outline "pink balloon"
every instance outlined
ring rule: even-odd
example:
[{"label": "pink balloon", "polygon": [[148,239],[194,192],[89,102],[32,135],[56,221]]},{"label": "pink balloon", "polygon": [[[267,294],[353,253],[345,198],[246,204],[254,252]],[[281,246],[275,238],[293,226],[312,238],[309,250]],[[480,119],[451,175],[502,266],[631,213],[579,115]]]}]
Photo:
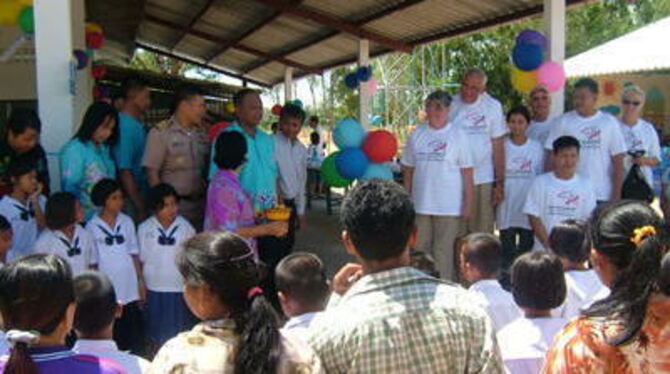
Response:
[{"label": "pink balloon", "polygon": [[369,79],[368,84],[368,91],[371,96],[375,95],[376,92],[378,88],[378,85],[376,79],[373,77]]},{"label": "pink balloon", "polygon": [[565,70],[564,72],[563,66],[559,63],[551,61],[547,61],[540,66],[537,71],[537,80],[538,84],[546,86],[548,90],[552,92],[560,90],[564,86],[566,79]]}]

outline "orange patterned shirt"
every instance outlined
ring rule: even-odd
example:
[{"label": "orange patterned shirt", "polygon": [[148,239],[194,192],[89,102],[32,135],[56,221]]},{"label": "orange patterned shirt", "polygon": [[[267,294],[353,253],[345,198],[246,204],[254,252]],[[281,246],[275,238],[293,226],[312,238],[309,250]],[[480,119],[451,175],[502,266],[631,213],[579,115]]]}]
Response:
[{"label": "orange patterned shirt", "polygon": [[659,295],[653,295],[650,299],[645,320],[637,337],[627,344],[617,347],[607,344],[607,337],[612,337],[621,330],[621,326],[601,318],[593,318],[581,317],[568,324],[556,337],[546,357],[542,374],[627,374],[670,373],[670,297]]}]

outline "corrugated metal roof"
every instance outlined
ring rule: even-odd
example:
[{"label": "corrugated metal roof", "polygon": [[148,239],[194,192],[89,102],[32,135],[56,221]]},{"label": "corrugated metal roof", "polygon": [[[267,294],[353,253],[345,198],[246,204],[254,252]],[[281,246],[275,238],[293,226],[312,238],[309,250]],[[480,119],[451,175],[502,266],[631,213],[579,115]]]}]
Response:
[{"label": "corrugated metal roof", "polygon": [[[101,23],[108,35],[126,35],[129,28],[134,32],[136,43],[154,50],[184,58],[196,63],[263,85],[272,85],[283,81],[285,66],[293,66],[296,76],[320,72],[338,65],[356,61],[358,54],[358,38],[370,39],[370,52],[375,55],[395,51],[407,52],[417,45],[542,13],[543,0],[280,0],[134,0],[143,3],[142,15],[134,15],[138,25],[113,21],[124,17],[109,18],[110,13],[122,14],[126,9],[112,5],[115,1],[100,2],[95,0],[87,0],[87,4],[97,3],[96,7],[90,7],[87,18]],[[570,5],[594,0],[566,0]],[[125,28],[126,33],[115,32],[119,28]]]},{"label": "corrugated metal roof", "polygon": [[670,33],[670,16],[648,25],[575,56],[565,61],[565,69],[568,77],[574,77],[656,70],[670,68],[670,48],[666,47],[668,37]]}]

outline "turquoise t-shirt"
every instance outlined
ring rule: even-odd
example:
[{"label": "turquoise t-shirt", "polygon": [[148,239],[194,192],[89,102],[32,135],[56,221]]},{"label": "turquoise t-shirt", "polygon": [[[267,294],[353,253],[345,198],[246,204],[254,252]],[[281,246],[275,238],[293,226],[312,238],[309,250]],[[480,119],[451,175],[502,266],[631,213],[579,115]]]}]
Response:
[{"label": "turquoise t-shirt", "polygon": [[[252,200],[255,211],[260,211],[271,208],[276,205],[276,186],[278,174],[278,167],[274,155],[274,142],[271,136],[262,130],[258,129],[253,137],[243,130],[236,121],[223,131],[236,131],[242,133],[247,142],[247,161],[242,167],[239,177],[240,183],[245,192],[249,194]],[[219,170],[213,160],[215,141],[212,146],[209,177],[211,178]]]},{"label": "turquoise t-shirt", "polygon": [[147,186],[146,179],[142,163],[146,141],[147,133],[144,125],[135,118],[125,113],[121,112],[119,115],[119,139],[117,144],[114,148],[114,154],[117,164],[119,170],[131,170],[132,173],[141,191],[147,191]]}]

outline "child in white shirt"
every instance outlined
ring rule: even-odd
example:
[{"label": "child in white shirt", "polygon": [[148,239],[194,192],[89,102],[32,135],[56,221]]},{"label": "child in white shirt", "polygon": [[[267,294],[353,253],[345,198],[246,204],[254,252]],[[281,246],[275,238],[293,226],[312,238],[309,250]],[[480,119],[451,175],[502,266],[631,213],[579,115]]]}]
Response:
[{"label": "child in white shirt", "polygon": [[497,338],[506,372],[512,374],[536,374],[540,372],[544,363],[544,356],[551,344],[555,335],[565,326],[567,320],[551,316],[551,310],[561,305],[565,299],[566,291],[565,279],[561,262],[555,255],[542,251],[534,251],[520,256],[513,264],[511,277],[514,300],[523,311],[524,316],[510,323],[497,333]]},{"label": "child in white shirt", "polygon": [[10,178],[13,188],[11,194],[3,196],[0,200],[0,214],[5,216],[10,222],[14,236],[13,244],[7,256],[8,261],[33,253],[35,244],[39,233],[45,226],[44,211],[46,199],[41,193],[42,187],[37,179],[37,173],[35,164],[24,162],[16,162],[9,165],[7,172]]},{"label": "child in white shirt", "polygon": [[568,320],[580,315],[581,310],[588,308],[597,298],[608,294],[609,290],[603,284],[594,270],[588,269],[587,264],[591,247],[591,243],[586,222],[578,220],[567,220],[560,223],[552,229],[549,238],[550,249],[560,258],[564,268],[567,287],[567,297],[562,306],[554,310],[554,315],[562,317]]},{"label": "child in white shirt", "polygon": [[323,262],[314,254],[302,252],[296,252],[284,258],[278,265],[275,272],[275,282],[281,306],[285,315],[290,318],[282,328],[282,332],[291,334],[306,342],[309,335],[308,330],[313,319],[325,309],[330,293],[329,283],[326,276]]},{"label": "child in white shirt", "polygon": [[58,255],[68,262],[72,270],[73,277],[87,270],[97,268],[98,260],[98,252],[92,237],[80,224],[84,218],[84,211],[78,200],[73,194],[66,192],[59,192],[50,196],[46,204],[45,212],[46,230],[42,231],[35,244],[35,252]]},{"label": "child in white shirt", "polygon": [[502,259],[502,245],[499,239],[492,234],[484,233],[474,233],[464,237],[459,251],[461,275],[462,279],[471,284],[468,290],[485,310],[492,320],[495,331],[499,331],[507,324],[521,316],[521,312],[516,305],[511,294],[503,288],[497,279]]},{"label": "child in white shirt", "polygon": [[139,258],[139,251],[135,226],[131,218],[121,212],[124,204],[123,194],[119,183],[115,180],[106,178],[99,181],[94,185],[91,194],[91,199],[94,205],[99,208],[99,212],[92,217],[87,224],[86,228],[93,238],[98,250],[99,260],[98,264],[101,272],[109,277],[114,287],[118,300],[123,306],[124,311],[120,319],[116,322],[114,334],[116,342],[121,350],[129,350],[135,354],[141,354],[144,348],[143,339],[143,319],[139,304],[146,296]]},{"label": "child in white shirt", "polygon": [[74,278],[74,290],[76,306],[73,327],[77,335],[77,340],[72,349],[76,354],[86,354],[110,360],[122,366],[128,374],[141,374],[148,370],[150,364],[146,359],[119,350],[113,339],[113,328],[115,319],[119,318],[123,312],[122,306],[118,304],[113,285],[105,275],[99,272],[86,272]]},{"label": "child in white shirt", "polygon": [[548,248],[548,236],[554,226],[565,219],[588,219],[596,205],[596,195],[591,183],[576,173],[580,155],[580,142],[572,136],[561,136],[553,142],[553,156],[554,171],[537,176],[531,186],[524,207],[523,212],[528,215],[529,221],[535,236],[534,250],[540,250]]},{"label": "child in white shirt", "polygon": [[183,297],[183,279],[178,270],[176,263],[176,257],[183,249],[183,243],[195,234],[195,230],[189,222],[178,214],[178,195],[175,189],[168,184],[162,183],[150,188],[148,207],[154,214],[139,226],[138,233],[140,257],[142,264],[144,278],[147,289],[147,299],[146,312],[149,338],[157,348],[161,346],[169,339],[181,332],[191,329],[197,321],[188,308]]}]

